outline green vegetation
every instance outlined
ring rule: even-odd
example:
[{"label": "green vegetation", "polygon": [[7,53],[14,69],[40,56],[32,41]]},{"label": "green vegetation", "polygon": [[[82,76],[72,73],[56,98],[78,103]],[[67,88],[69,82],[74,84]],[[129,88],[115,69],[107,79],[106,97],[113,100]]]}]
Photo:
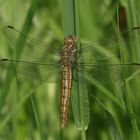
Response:
[{"label": "green vegetation", "polygon": [[[72,93],[71,104],[69,108],[68,123],[64,129],[60,128],[59,120],[61,84],[60,80],[56,83],[51,82],[47,83],[43,81],[37,80],[41,75],[41,70],[36,72],[40,75],[37,77],[35,69],[31,73],[27,71],[25,75],[19,74],[15,71],[3,69],[1,62],[0,65],[0,140],[64,140],[75,140],[79,139],[88,140],[133,140],[140,139],[139,124],[139,114],[140,105],[139,101],[140,97],[140,86],[139,65],[134,65],[134,69],[127,69],[131,66],[126,67],[121,71],[120,67],[116,66],[102,66],[97,70],[90,67],[83,69],[84,75],[87,71],[89,74],[84,77],[79,74],[78,71],[74,71],[74,81],[72,85]],[[94,60],[94,57],[99,57],[109,56],[113,54],[112,52],[106,50],[107,45],[114,46],[118,49],[114,52],[120,52],[119,56],[112,57],[109,63],[126,63],[140,63],[140,42],[140,28],[132,33],[128,32],[121,38],[117,41],[115,34],[119,35],[124,30],[139,26],[140,22],[139,11],[140,13],[140,2],[137,0],[119,1],[101,0],[103,1],[95,0],[58,0],[60,1],[54,0],[24,0],[8,0],[6,1],[0,0],[0,25],[1,29],[0,36],[0,58],[32,60],[30,56],[36,60],[40,59],[42,63],[48,63],[53,61],[52,54],[58,52],[62,46],[64,36],[70,34],[75,35],[78,39],[78,47],[81,47],[81,42],[84,44],[98,40],[106,40],[99,42],[95,42],[94,49],[90,50],[83,54],[82,61],[89,61]],[[11,25],[30,36],[32,36],[47,43],[41,43],[47,48],[41,49],[39,40],[34,40],[34,44],[29,44],[29,40],[18,35],[15,36],[9,33],[7,35],[12,37],[7,40],[4,35],[2,30],[7,25]],[[43,77],[48,76],[55,72],[59,74],[59,70],[52,70],[46,72]],[[114,39],[111,43],[105,41],[112,37]],[[24,73],[28,65],[25,64],[26,67],[21,66]],[[33,50],[35,44],[38,51]],[[106,76],[112,74],[111,79]],[[46,56],[49,60],[43,60]],[[95,58],[95,63],[99,61]],[[98,54],[93,50],[98,51]],[[29,45],[28,49],[25,48]]]}]

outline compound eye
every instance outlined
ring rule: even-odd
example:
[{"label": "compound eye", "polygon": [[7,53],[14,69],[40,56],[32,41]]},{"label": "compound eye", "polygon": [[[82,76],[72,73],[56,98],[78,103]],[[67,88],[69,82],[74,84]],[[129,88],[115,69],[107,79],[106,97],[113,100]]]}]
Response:
[{"label": "compound eye", "polygon": [[64,44],[67,45],[71,45],[75,43],[76,43],[76,37],[74,36],[68,35],[70,36],[66,36],[64,39]]}]

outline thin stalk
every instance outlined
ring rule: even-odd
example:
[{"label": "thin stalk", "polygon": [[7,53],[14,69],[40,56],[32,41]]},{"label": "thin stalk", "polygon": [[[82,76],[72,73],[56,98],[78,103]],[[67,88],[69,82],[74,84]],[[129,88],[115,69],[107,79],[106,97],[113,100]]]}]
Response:
[{"label": "thin stalk", "polygon": [[84,129],[82,130],[81,131],[81,140],[86,140],[86,130]]},{"label": "thin stalk", "polygon": [[[17,122],[17,112],[15,111],[12,116],[12,129],[13,139],[16,140],[17,138],[16,137],[17,127],[18,129]],[[14,80],[13,84],[14,82],[13,88],[13,92],[14,90],[12,98],[13,100],[12,101],[12,105],[14,106],[12,106],[14,110],[16,110],[17,100],[17,85],[16,76],[15,76]],[[15,73],[14,72],[14,74],[15,74]]]},{"label": "thin stalk", "polygon": [[125,98],[126,98],[126,108],[127,108],[130,119],[132,126],[134,134],[134,137],[138,139],[140,139],[140,135],[137,121],[135,115],[132,105],[131,98],[130,97],[130,93],[132,93],[132,91],[131,91],[129,83],[126,83],[126,88],[127,90]]},{"label": "thin stalk", "polygon": [[[133,107],[133,106],[130,95],[133,94],[139,93],[139,81],[140,83],[139,79],[134,79],[133,86],[133,88],[131,88],[129,83],[128,81],[132,79],[134,77],[135,77],[138,72],[138,71],[134,73],[129,77],[130,78],[126,80],[126,92],[125,96],[126,100],[126,106],[128,113],[130,116],[130,120],[132,125],[133,133],[133,134],[135,138],[133,139],[140,139],[140,134],[138,126],[138,123],[136,119],[135,114]],[[139,2],[135,0],[128,0],[127,15],[128,15],[127,18],[128,24],[130,27],[139,26],[139,18],[137,16],[137,10],[140,10],[135,8],[138,6]],[[130,53],[132,61],[140,61],[139,52],[140,52],[139,43],[139,34],[136,33],[135,36],[135,38],[130,38],[130,42],[132,41],[134,42],[131,45],[131,53]],[[136,41],[133,41],[134,39]],[[135,93],[132,92],[135,91]],[[135,90],[134,88],[135,86]]]},{"label": "thin stalk", "polygon": [[31,95],[31,101],[32,105],[35,118],[36,124],[40,134],[40,139],[43,140],[43,137],[41,128],[39,116],[37,110],[33,97]]}]

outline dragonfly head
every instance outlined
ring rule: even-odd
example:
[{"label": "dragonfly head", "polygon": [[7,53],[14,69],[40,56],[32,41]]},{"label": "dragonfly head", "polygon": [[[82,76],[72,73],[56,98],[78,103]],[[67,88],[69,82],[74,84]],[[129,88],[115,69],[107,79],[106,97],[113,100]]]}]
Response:
[{"label": "dragonfly head", "polygon": [[65,37],[64,40],[64,45],[68,45],[67,46],[76,44],[77,41],[75,36],[69,35]]}]

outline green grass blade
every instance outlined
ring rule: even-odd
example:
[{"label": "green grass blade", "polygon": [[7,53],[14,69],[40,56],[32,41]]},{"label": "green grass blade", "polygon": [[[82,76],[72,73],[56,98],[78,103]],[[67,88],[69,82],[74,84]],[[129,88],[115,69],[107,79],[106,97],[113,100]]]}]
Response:
[{"label": "green grass blade", "polygon": [[[73,114],[75,122],[77,126],[81,131],[81,135],[82,139],[85,139],[85,131],[88,127],[89,121],[89,106],[88,95],[86,87],[85,82],[82,81],[84,81],[78,73],[78,72],[75,71],[75,73],[77,81],[73,81],[72,84],[72,102],[71,100],[72,106]],[[75,15],[78,16],[79,15],[74,12],[78,11],[75,9],[78,8],[76,4],[73,0],[63,0],[61,1],[62,9],[62,17],[64,32],[65,35],[71,34],[72,35],[78,34],[76,28],[78,17],[77,18],[77,20],[76,21]]]},{"label": "green grass blade", "polygon": [[73,113],[76,124],[78,128],[82,131],[86,130],[88,128],[89,120],[89,102],[87,90],[86,83],[83,78],[82,76],[78,75],[78,79],[76,80],[77,81],[73,80],[72,87],[72,105]]},{"label": "green grass blade", "polygon": [[75,24],[74,9],[74,1],[72,0],[61,0],[61,5],[62,19],[63,29],[65,37],[67,35],[75,35],[75,27],[74,23]]}]

